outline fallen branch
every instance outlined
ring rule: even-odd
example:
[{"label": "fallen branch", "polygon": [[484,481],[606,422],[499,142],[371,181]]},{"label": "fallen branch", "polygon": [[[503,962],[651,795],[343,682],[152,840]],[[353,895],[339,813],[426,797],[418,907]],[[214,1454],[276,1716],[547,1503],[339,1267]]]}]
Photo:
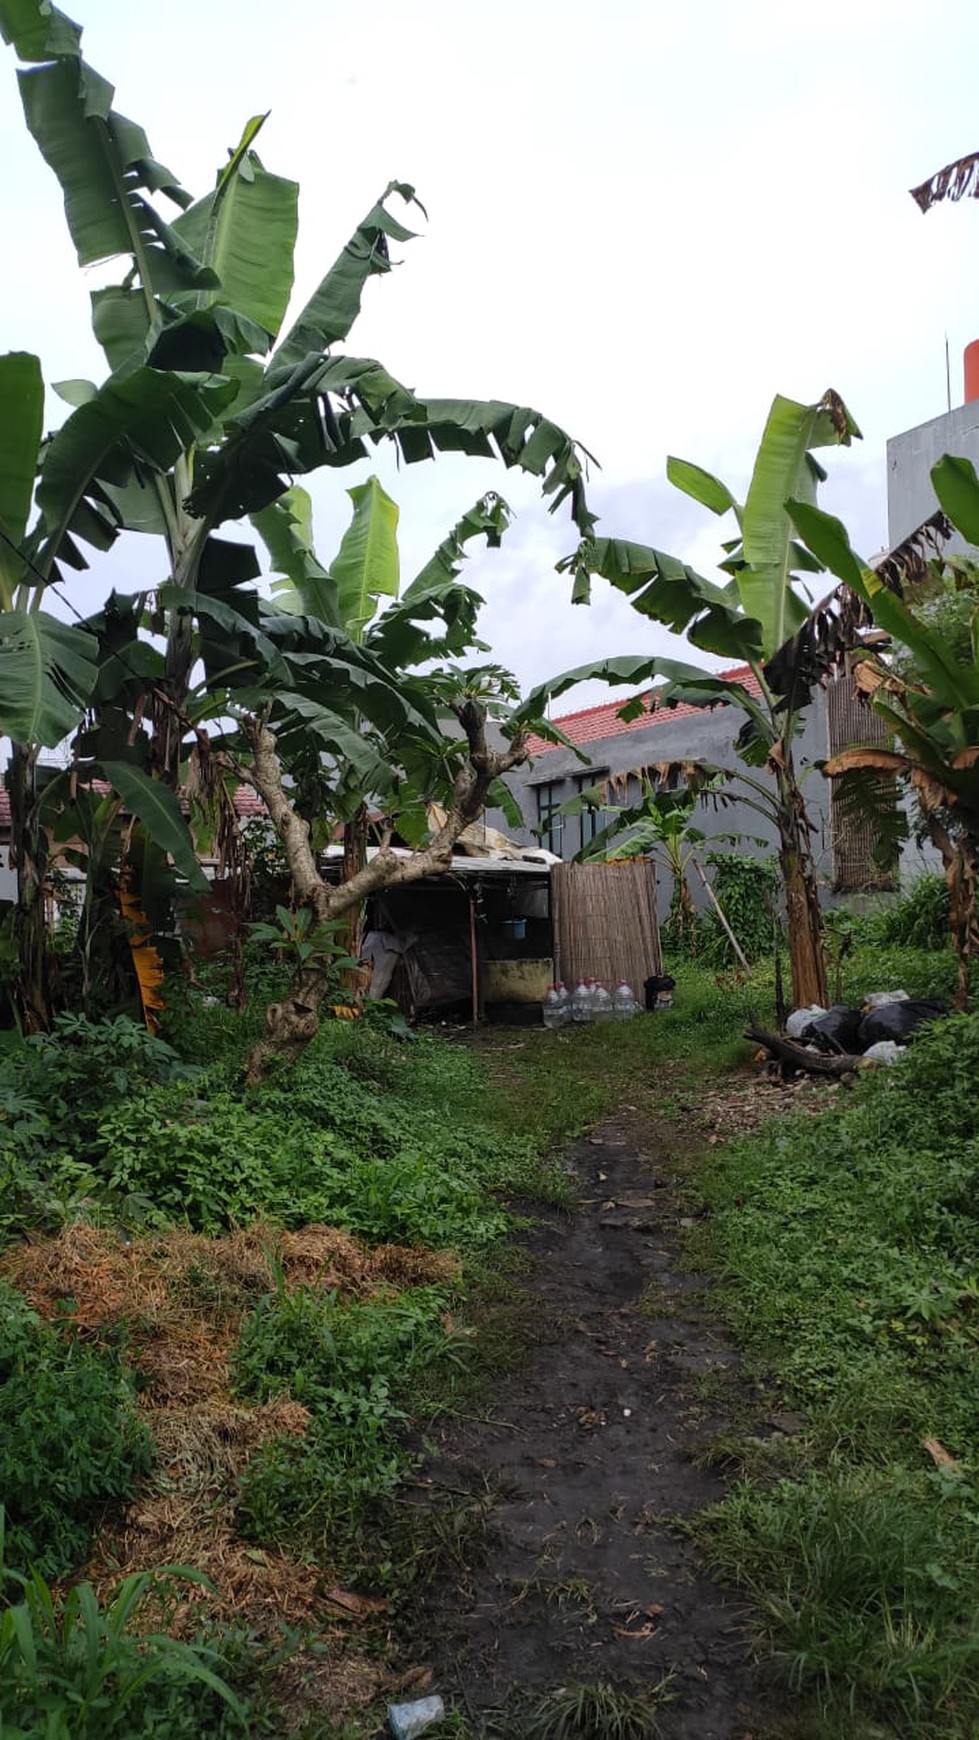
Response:
[{"label": "fallen branch", "polygon": [[774,1035],[753,1022],[745,1031],[745,1036],[764,1047],[772,1056],[793,1069],[811,1074],[832,1077],[840,1077],[854,1072],[862,1061],[859,1056],[845,1054],[832,1056],[811,1051],[804,1046],[778,1035]]}]

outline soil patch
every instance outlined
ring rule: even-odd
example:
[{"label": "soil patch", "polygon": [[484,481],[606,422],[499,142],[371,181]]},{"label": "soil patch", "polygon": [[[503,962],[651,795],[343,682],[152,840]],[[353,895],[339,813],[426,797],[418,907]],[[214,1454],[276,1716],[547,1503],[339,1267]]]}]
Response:
[{"label": "soil patch", "polygon": [[704,1575],[693,1543],[669,1524],[722,1498],[723,1479],[695,1458],[730,1423],[728,1411],[737,1387],[736,1353],[705,1303],[705,1280],[685,1271],[680,1260],[684,1225],[691,1222],[674,1158],[691,1137],[673,1125],[656,1129],[631,1109],[574,1144],[568,1157],[580,1187],[580,1206],[572,1217],[553,1214],[542,1219],[530,1242],[538,1326],[530,1359],[498,1385],[483,1421],[451,1425],[425,1472],[433,1492],[491,1484],[499,1496],[492,1515],[499,1536],[486,1564],[466,1574],[427,1619],[428,1635],[438,1637],[439,1680],[479,1724],[516,1694],[541,1695],[564,1686],[608,1683],[649,1692],[668,1677],[660,1727],[665,1740],[749,1740],[767,1698],[753,1660],[743,1606]]}]

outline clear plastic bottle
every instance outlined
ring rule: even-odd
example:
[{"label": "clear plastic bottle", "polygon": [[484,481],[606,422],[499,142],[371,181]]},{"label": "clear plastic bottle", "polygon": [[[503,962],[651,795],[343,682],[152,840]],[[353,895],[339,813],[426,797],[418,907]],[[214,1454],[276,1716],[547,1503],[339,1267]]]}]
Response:
[{"label": "clear plastic bottle", "polygon": [[613,1000],[603,983],[596,981],[593,992],[593,1019],[598,1022],[608,1022],[614,1018]]},{"label": "clear plastic bottle", "polygon": [[549,1029],[556,1029],[563,1025],[561,1002],[558,993],[557,986],[552,984],[548,989],[545,995],[542,1006],[542,1016],[544,1026]]},{"label": "clear plastic bottle", "polygon": [[584,1024],[592,1020],[592,1001],[591,992],[584,979],[579,978],[571,999],[571,1019],[574,1024]]},{"label": "clear plastic bottle", "polygon": [[560,1018],[557,1024],[562,1028],[571,1022],[571,997],[566,987],[562,981],[557,981],[555,988],[557,995],[557,1004]]},{"label": "clear plastic bottle", "polygon": [[613,999],[614,1016],[618,1020],[626,1020],[632,1018],[638,1011],[638,1005],[630,986],[620,978],[617,983]]}]

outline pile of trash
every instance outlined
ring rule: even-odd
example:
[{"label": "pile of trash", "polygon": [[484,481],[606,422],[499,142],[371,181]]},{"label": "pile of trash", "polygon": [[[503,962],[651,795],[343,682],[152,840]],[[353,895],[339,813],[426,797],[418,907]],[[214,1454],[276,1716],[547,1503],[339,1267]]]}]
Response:
[{"label": "pile of trash", "polygon": [[786,1036],[811,1050],[829,1054],[860,1056],[866,1061],[889,1065],[898,1061],[922,1025],[948,1015],[948,1005],[940,999],[911,997],[903,990],[868,994],[860,1007],[837,1004],[828,1009],[815,1005],[793,1011],[786,1021]]}]

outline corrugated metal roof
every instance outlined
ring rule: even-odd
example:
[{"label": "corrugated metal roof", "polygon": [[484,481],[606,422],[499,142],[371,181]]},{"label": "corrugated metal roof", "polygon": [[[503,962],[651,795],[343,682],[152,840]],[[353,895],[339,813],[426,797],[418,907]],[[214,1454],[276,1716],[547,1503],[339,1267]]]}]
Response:
[{"label": "corrugated metal roof", "polygon": [[[673,706],[661,706],[654,703],[654,691],[648,691],[642,695],[643,714],[627,722],[619,717],[620,709],[627,704],[627,700],[617,700],[558,717],[551,721],[577,746],[581,747],[623,734],[643,730],[681,718],[698,714],[705,710],[681,701]],[[749,666],[744,664],[716,673],[723,681],[742,684],[750,694],[757,698],[761,693],[759,682]],[[538,736],[531,736],[528,746],[531,756],[538,758],[560,747]]]}]

